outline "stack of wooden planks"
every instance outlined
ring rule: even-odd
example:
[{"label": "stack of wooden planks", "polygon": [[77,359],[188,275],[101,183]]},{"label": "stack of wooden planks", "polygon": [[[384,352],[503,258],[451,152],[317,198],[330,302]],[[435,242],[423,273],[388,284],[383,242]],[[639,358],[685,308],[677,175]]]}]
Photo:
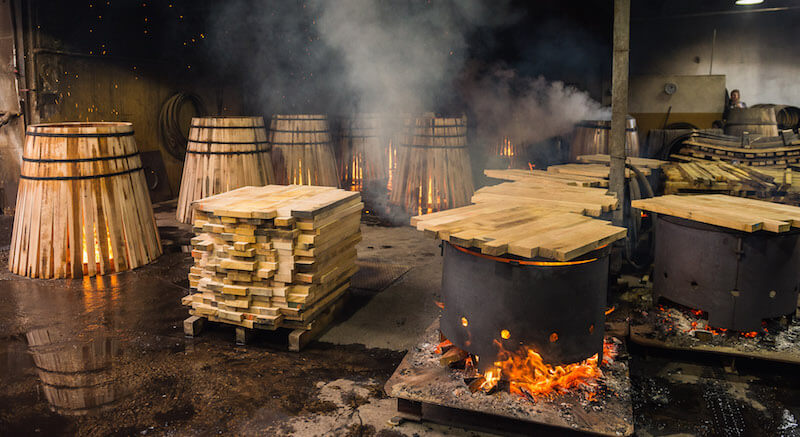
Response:
[{"label": "stack of wooden planks", "polygon": [[665,165],[662,169],[666,177],[666,181],[664,189],[664,194],[674,194],[684,192],[716,192],[736,195],[740,194],[761,193],[767,194],[776,191],[777,187],[773,177],[756,170],[749,166],[737,164],[731,164],[718,160],[713,161],[691,160],[690,161]]},{"label": "stack of wooden planks", "polygon": [[619,204],[618,199],[614,196],[609,194],[607,188],[593,188],[599,179],[540,171],[510,170],[486,170],[485,174],[490,177],[514,181],[484,187],[476,191],[472,198],[472,203],[484,203],[507,202],[511,204],[524,204],[545,207],[562,211],[598,216],[605,212],[616,209]]},{"label": "stack of wooden planks", "polygon": [[719,159],[729,161],[736,161],[742,164],[753,166],[774,166],[800,163],[800,140],[795,137],[791,138],[772,137],[759,139],[749,144],[743,145],[741,137],[696,135],[691,137],[683,142],[683,147],[679,150],[681,155],[704,159]]},{"label": "stack of wooden planks", "polygon": [[192,315],[247,328],[274,329],[278,327],[302,327],[335,302],[348,289],[350,279],[356,271],[356,244],[361,240],[360,219],[363,204],[358,193],[327,187],[290,185],[286,186],[269,185],[262,187],[245,187],[196,201],[194,228],[196,235],[192,240],[194,264],[190,271],[189,280],[193,293],[183,299],[183,304],[189,306]]},{"label": "stack of wooden planks", "polygon": [[[649,169],[658,169],[669,162],[657,159],[636,157],[627,157],[625,162],[640,169],[646,168]],[[607,166],[610,164],[610,155],[604,154],[596,154],[592,155],[581,155],[577,157],[578,162],[593,164],[603,164]]]},{"label": "stack of wooden planks", "polygon": [[670,195],[633,201],[632,206],[636,208],[662,214],[746,232],[752,232],[762,230],[779,233],[788,231],[792,228],[800,227],[800,207],[792,206],[757,200],[718,194],[684,196]]},{"label": "stack of wooden planks", "polygon": [[[607,186],[609,177],[610,169],[608,164],[595,163],[591,164],[569,163],[570,164],[553,165],[548,167],[547,171],[563,175],[582,176],[595,178],[604,180],[604,186]],[[651,175],[651,168],[647,167],[637,167],[645,177]],[[626,168],[625,173],[625,177],[630,178],[633,173],[631,170]]]},{"label": "stack of wooden planks", "polygon": [[625,237],[626,228],[613,226],[608,222],[542,205],[530,204],[523,202],[487,202],[411,218],[411,224],[431,237],[443,240],[459,246],[479,248],[482,254],[496,256],[508,254],[528,258],[540,257],[563,261],[568,261]]}]

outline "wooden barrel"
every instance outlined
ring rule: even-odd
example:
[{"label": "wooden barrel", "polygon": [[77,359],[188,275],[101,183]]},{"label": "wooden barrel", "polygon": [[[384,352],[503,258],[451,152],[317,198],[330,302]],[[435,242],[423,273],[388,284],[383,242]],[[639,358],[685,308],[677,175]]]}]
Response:
[{"label": "wooden barrel", "polygon": [[301,114],[299,115],[274,115],[271,121],[269,133],[269,141],[272,147],[272,158],[277,184],[289,184],[331,186],[338,187],[338,180],[335,157],[333,150],[327,115]]},{"label": "wooden barrel", "polygon": [[369,182],[380,181],[385,181],[388,176],[389,141],[382,129],[382,118],[376,114],[360,114],[353,118],[343,120],[341,128],[342,132],[339,143],[338,152],[339,172],[342,188],[353,191],[363,191]]},{"label": "wooden barrel", "polygon": [[193,216],[191,204],[196,200],[245,186],[261,186],[275,183],[270,153],[271,147],[268,142],[264,121],[262,117],[234,116],[236,117],[197,117],[192,119],[178,202],[177,215],[178,222],[191,223]]},{"label": "wooden barrel", "polygon": [[111,371],[113,358],[120,353],[118,341],[105,335],[94,337],[86,341],[64,340],[57,332],[47,329],[35,329],[26,334],[28,345],[42,385],[44,395],[54,411],[67,415],[82,415],[113,407],[118,397],[118,389]]},{"label": "wooden barrel", "polygon": [[139,267],[156,259],[162,252],[141,160],[133,135],[132,123],[118,122],[32,124],[27,130],[9,259],[9,268],[14,273],[36,278],[62,278],[118,272]]},{"label": "wooden barrel", "polygon": [[415,119],[407,128],[404,141],[399,145],[397,156],[398,166],[390,199],[395,204],[401,206],[410,214],[423,214],[466,205],[470,203],[474,190],[469,154],[467,148],[467,116],[451,118],[424,116]]},{"label": "wooden barrel", "polygon": [[[572,142],[570,149],[570,161],[576,162],[579,155],[605,154],[609,154],[609,150],[611,126],[611,120],[583,120],[575,125]],[[638,157],[640,152],[637,123],[635,118],[631,117],[627,117],[626,122],[626,152],[627,156]]]},{"label": "wooden barrel", "polygon": [[740,136],[746,133],[764,136],[778,136],[778,128],[774,107],[759,107],[757,108],[734,108],[730,109],[724,129],[726,134],[736,136]]},{"label": "wooden barrel", "polygon": [[800,108],[788,105],[766,104],[758,104],[751,107],[752,108],[773,108],[778,128],[779,129],[786,129],[797,130],[800,126]]}]

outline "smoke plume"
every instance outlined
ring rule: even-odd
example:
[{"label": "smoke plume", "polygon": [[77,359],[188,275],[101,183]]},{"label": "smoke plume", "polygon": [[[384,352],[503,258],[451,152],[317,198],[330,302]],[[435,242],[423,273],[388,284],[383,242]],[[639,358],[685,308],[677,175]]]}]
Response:
[{"label": "smoke plume", "polygon": [[533,144],[557,136],[561,136],[570,132],[578,121],[586,119],[606,119],[610,117],[610,112],[595,101],[585,92],[559,81],[549,81],[541,76],[534,78],[519,76],[514,70],[503,67],[494,67],[488,73],[480,74],[472,72],[466,74],[463,87],[466,103],[477,120],[478,130],[478,142],[485,144],[497,142],[499,136],[508,136],[517,144]]}]

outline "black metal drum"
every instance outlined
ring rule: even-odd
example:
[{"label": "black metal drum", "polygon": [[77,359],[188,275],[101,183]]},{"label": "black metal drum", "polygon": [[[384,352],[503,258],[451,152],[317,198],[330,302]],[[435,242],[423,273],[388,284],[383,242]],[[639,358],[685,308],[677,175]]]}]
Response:
[{"label": "black metal drum", "polygon": [[500,346],[514,352],[521,346],[528,346],[538,352],[546,363],[555,365],[578,362],[597,354],[602,357],[608,272],[608,248],[600,249],[570,262],[558,262],[507,257],[488,257],[476,252],[444,242],[443,280],[442,287],[444,308],[440,324],[442,333],[459,348],[479,356],[479,367],[482,372],[493,363]]},{"label": "black metal drum", "polygon": [[664,297],[676,303],[708,312],[709,326],[744,331],[759,330],[762,319],[795,313],[800,281],[800,247],[798,243],[800,232],[794,231],[778,234],[762,231],[747,233],[669,216],[658,215],[656,221],[656,234],[654,288],[654,298]]}]

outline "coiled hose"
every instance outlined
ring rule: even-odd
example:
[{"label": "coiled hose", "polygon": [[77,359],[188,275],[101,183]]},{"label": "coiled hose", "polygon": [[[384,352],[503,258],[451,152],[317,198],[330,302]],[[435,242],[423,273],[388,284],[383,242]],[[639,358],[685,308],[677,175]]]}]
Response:
[{"label": "coiled hose", "polygon": [[180,111],[183,105],[188,102],[193,105],[197,116],[201,116],[206,115],[205,107],[202,100],[198,95],[190,93],[178,92],[166,100],[161,109],[159,115],[159,129],[163,142],[163,146],[170,155],[179,160],[184,160],[188,138],[188,133],[184,131],[180,123]]},{"label": "coiled hose", "polygon": [[[649,258],[641,262],[635,262],[633,253],[639,240],[640,236],[651,231],[650,228],[643,230],[641,227],[641,210],[631,207],[629,210],[629,231],[625,241],[625,255],[626,259],[631,266],[638,270],[642,270],[651,263]],[[626,163],[626,168],[631,169],[635,177],[630,178],[628,182],[628,193],[631,200],[654,197],[654,192],[649,182],[641,171],[633,165]],[[648,255],[651,251],[652,247],[648,247]],[[652,238],[647,241],[652,242]]]}]

